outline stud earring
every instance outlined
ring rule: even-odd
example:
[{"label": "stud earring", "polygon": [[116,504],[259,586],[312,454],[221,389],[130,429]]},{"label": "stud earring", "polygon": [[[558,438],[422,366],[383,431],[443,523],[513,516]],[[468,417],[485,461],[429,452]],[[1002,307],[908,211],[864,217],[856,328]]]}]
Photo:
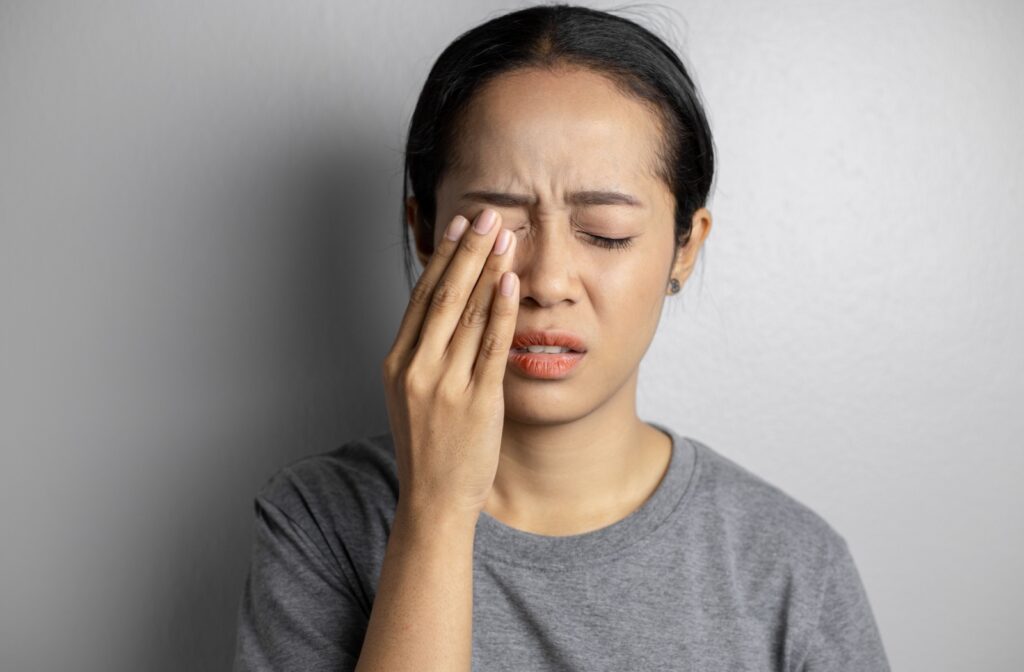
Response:
[{"label": "stud earring", "polygon": [[675,294],[679,292],[681,288],[679,281],[675,278],[670,279],[670,293]]}]

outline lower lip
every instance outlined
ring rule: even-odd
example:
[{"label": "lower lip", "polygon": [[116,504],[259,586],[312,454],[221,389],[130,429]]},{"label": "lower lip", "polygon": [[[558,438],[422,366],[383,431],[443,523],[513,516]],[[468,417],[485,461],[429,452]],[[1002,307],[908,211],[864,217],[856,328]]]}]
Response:
[{"label": "lower lip", "polygon": [[582,359],[586,353],[582,352],[550,353],[525,353],[509,350],[508,361],[520,371],[530,377],[541,379],[558,379],[567,376]]}]

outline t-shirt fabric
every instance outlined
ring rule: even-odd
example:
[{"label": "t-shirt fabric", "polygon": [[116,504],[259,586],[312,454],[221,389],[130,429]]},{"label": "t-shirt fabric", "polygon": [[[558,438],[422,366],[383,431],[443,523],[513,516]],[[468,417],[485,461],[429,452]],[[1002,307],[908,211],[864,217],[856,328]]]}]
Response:
[{"label": "t-shirt fabric", "polygon": [[[889,665],[869,601],[845,538],[806,505],[699,441],[657,422],[647,422],[673,438],[668,470],[650,497],[625,518],[599,529],[568,536],[545,536],[513,528],[481,511],[474,536],[472,672],[677,670],[682,671],[889,672]],[[255,529],[250,564],[239,608],[234,671],[353,671],[367,627],[399,493],[393,438],[390,432],[353,440],[332,451],[296,460],[272,476],[254,497]]]}]

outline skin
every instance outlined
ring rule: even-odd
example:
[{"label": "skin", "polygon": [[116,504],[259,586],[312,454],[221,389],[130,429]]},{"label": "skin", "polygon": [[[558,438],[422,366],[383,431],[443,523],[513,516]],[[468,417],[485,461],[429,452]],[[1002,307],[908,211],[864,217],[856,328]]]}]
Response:
[{"label": "skin", "polygon": [[[532,69],[503,74],[478,92],[467,111],[461,170],[447,174],[437,189],[437,224],[432,238],[420,227],[415,197],[407,201],[407,215],[421,263],[426,265],[448,222],[459,213],[471,221],[487,206],[499,212],[499,224],[517,235],[513,268],[520,278],[520,303],[516,329],[566,329],[581,335],[589,351],[568,377],[556,381],[531,379],[509,365],[503,384],[506,412],[496,479],[484,511],[513,528],[553,536],[584,533],[619,521],[643,504],[659,485],[672,455],[670,437],[638,418],[635,401],[640,362],[656,332],[670,277],[686,284],[711,225],[711,213],[703,207],[693,215],[691,239],[685,247],[675,246],[673,225],[674,198],[668,186],[654,174],[655,149],[663,139],[656,115],[641,102],[623,95],[603,75],[587,69],[563,67],[555,71]],[[612,190],[633,195],[642,205],[566,203],[566,194],[580,190]],[[473,190],[527,195],[532,203],[517,206],[504,201],[462,197]],[[626,249],[603,249],[588,234],[612,238],[634,237]]]}]

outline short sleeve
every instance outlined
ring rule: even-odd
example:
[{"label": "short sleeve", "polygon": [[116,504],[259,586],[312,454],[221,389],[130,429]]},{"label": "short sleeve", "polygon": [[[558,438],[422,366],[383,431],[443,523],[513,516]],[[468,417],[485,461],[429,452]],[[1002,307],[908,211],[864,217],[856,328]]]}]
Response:
[{"label": "short sleeve", "polygon": [[797,669],[801,672],[890,672],[890,668],[878,628],[863,584],[845,539],[839,537],[838,550],[827,572],[817,624],[811,634],[802,664]]},{"label": "short sleeve", "polygon": [[341,672],[354,670],[368,623],[368,616],[358,602],[354,591],[328,550],[314,541],[314,536],[267,498],[258,495],[255,499],[255,529],[249,568],[238,612],[234,672],[280,672],[297,670]]}]

